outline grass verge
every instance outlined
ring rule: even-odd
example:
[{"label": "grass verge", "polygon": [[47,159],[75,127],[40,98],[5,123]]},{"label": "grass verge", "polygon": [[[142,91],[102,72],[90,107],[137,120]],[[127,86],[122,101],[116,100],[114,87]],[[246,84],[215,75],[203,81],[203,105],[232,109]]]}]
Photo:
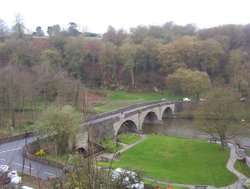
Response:
[{"label": "grass verge", "polygon": [[229,157],[229,149],[221,150],[219,145],[208,143],[205,141],[173,137],[157,136],[149,136],[146,140],[131,148],[122,154],[119,161],[113,162],[113,166],[116,167],[130,168],[144,171],[145,176],[163,181],[167,180],[171,182],[198,185],[213,185],[217,187],[225,186],[234,183],[237,179],[237,177],[226,169],[226,164]]},{"label": "grass verge", "polygon": [[242,173],[243,174],[248,177],[250,177],[250,168],[246,165],[247,164],[241,161],[237,160],[235,164],[234,165],[235,169]]}]

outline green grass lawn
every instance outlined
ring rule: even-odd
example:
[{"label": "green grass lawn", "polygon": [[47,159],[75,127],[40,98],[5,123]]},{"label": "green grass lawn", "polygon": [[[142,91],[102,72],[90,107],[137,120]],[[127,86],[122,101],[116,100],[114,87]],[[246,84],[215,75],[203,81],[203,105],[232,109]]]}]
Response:
[{"label": "green grass lawn", "polygon": [[131,144],[139,140],[140,140],[141,137],[139,135],[127,134],[122,134],[118,136],[120,142],[126,144]]},{"label": "green grass lawn", "polygon": [[174,96],[168,91],[163,91],[158,93],[154,92],[142,93],[131,93],[119,90],[113,90],[115,91],[107,90],[103,90],[102,92],[107,97],[97,103],[94,109],[98,112],[107,112],[115,110],[124,107],[138,103],[154,101],[158,101],[164,98],[168,100],[180,99],[183,97],[179,96]]},{"label": "green grass lawn", "polygon": [[245,152],[249,157],[250,155],[250,149],[246,149]]},{"label": "green grass lawn", "polygon": [[226,166],[229,156],[229,148],[222,152],[219,145],[208,143],[205,141],[190,139],[161,136],[155,136],[151,135],[146,140],[131,148],[122,154],[120,159],[121,160],[113,163],[114,167],[119,167],[142,170],[146,176],[152,178],[164,181],[165,180],[172,182],[188,184],[215,185],[213,186],[220,187],[234,183],[237,179],[237,177],[227,170]]},{"label": "green grass lawn", "polygon": [[234,166],[235,168],[236,169],[240,172],[248,177],[250,177],[250,168],[245,164],[247,163],[242,162],[238,160],[237,160]]}]

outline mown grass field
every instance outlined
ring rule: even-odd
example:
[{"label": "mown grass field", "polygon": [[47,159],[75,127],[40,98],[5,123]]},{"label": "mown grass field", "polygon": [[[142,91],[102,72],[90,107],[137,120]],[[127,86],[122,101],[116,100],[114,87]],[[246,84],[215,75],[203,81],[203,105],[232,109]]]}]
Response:
[{"label": "mown grass field", "polygon": [[225,186],[234,183],[237,179],[237,177],[227,170],[226,166],[229,156],[229,148],[222,152],[219,145],[208,143],[205,141],[173,137],[157,136],[151,135],[146,140],[131,148],[122,154],[120,160],[113,163],[113,167],[121,167],[129,169],[133,169],[142,170],[146,176],[152,178],[164,181],[168,180],[168,181],[172,182],[188,184],[213,185],[217,187]]},{"label": "mown grass field", "polygon": [[105,94],[106,97],[102,100],[97,103],[94,109],[98,112],[107,112],[115,110],[124,107],[138,103],[156,101],[162,100],[160,99],[164,98],[170,100],[182,99],[182,97],[180,96],[174,96],[168,91],[164,91],[156,93],[157,92],[139,93],[131,93],[119,90],[113,90],[115,91],[107,90],[102,90],[101,93]]}]

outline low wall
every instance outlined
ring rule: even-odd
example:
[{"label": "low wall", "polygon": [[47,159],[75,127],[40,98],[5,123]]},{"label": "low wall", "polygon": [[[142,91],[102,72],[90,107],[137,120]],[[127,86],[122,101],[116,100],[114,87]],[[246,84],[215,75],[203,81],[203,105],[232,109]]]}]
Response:
[{"label": "low wall", "polygon": [[163,102],[165,101],[156,101],[154,102],[149,102],[141,103],[129,106],[122,108],[119,109],[111,112],[103,113],[93,116],[90,117],[86,119],[86,122],[90,122],[89,121],[97,119],[108,116],[118,113],[119,113],[129,110],[140,107],[144,106],[158,103]]},{"label": "low wall", "polygon": [[36,155],[31,154],[38,149],[39,149],[38,146],[37,141],[30,143],[26,145],[23,151],[23,156],[26,158],[40,163],[46,165],[53,167],[58,167],[56,168],[62,169],[64,168],[64,164],[58,162],[53,160],[49,160],[45,158],[36,156]]},{"label": "low wall", "polygon": [[1,144],[14,141],[18,140],[23,139],[26,137],[30,137],[35,135],[34,134],[33,132],[27,132],[27,133],[16,135],[8,137],[0,138],[0,144]]}]

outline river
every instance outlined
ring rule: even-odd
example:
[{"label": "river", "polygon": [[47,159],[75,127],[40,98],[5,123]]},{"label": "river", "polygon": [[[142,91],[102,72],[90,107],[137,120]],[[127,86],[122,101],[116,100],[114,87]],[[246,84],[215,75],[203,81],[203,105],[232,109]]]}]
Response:
[{"label": "river", "polygon": [[[166,119],[165,121],[164,119],[162,124],[144,124],[143,127],[143,133],[146,134],[152,134],[152,133],[161,135],[172,136],[178,136],[182,137],[191,138],[208,139],[209,137],[208,135],[202,132],[198,129],[198,126],[195,126],[195,121],[190,119]],[[236,138],[236,142],[242,145],[250,147],[250,134],[243,136],[239,136]]]}]

